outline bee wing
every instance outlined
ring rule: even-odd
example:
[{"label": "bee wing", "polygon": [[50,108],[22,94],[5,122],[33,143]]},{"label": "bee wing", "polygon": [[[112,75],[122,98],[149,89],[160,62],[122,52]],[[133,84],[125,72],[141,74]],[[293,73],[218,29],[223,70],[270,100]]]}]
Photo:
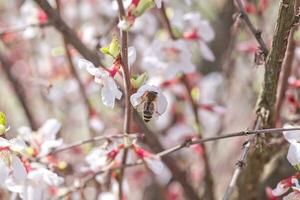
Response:
[{"label": "bee wing", "polygon": [[143,112],[144,104],[144,102],[143,102],[139,104],[138,105],[136,108],[137,111],[141,113]]},{"label": "bee wing", "polygon": [[160,115],[158,111],[157,112],[157,107],[156,102],[152,102],[154,103],[154,107],[153,118],[156,118]]}]

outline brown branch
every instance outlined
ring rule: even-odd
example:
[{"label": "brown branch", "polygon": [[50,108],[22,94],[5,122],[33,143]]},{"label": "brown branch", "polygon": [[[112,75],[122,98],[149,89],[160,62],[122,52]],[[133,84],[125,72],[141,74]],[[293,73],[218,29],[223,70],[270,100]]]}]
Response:
[{"label": "brown branch", "polygon": [[243,20],[253,35],[257,41],[261,49],[265,56],[267,56],[269,52],[267,47],[264,41],[261,36],[261,31],[257,30],[252,23],[249,18],[249,17],[245,11],[242,4],[241,0],[235,0],[236,3],[238,7],[240,14],[240,16]]},{"label": "brown branch", "polygon": [[[279,74],[287,45],[289,34],[294,22],[294,0],[283,0],[280,5],[280,7],[271,49],[266,61],[265,68],[265,73],[263,83],[262,90],[257,101],[257,109],[256,113],[257,115],[255,125],[256,128],[266,128],[273,127],[275,123],[275,112],[276,91],[278,83]],[[230,183],[223,198],[225,200],[229,199],[235,186],[238,185],[239,196],[238,199],[242,198],[246,200],[257,199],[257,195],[258,183],[261,173],[263,172],[264,166],[270,159],[272,155],[276,152],[276,148],[272,149],[264,149],[264,151],[249,151],[249,148],[245,153],[245,159],[242,161],[244,166],[247,158],[247,168],[241,171],[242,168],[238,166],[234,173],[232,180],[239,178],[237,185],[236,181]],[[258,135],[247,141],[250,148],[255,141],[260,141],[262,138]]]},{"label": "brown branch", "polygon": [[143,137],[143,135],[141,134],[134,134],[126,135],[122,134],[116,135],[115,133],[115,135],[97,136],[89,139],[83,140],[76,142],[75,142],[64,147],[58,148],[48,153],[47,155],[43,156],[44,157],[49,155],[53,155],[61,152],[71,150],[72,148],[80,146],[85,144],[97,142],[101,141],[114,139],[127,138],[133,139]]},{"label": "brown branch", "polygon": [[[193,145],[207,143],[205,142],[209,142],[235,137],[246,136],[263,133],[266,134],[276,134],[281,133],[284,131],[291,131],[300,130],[300,128],[274,128],[272,129],[250,130],[226,134],[222,136],[216,137],[211,137],[202,139],[192,140],[187,140],[180,144],[170,148],[157,153],[156,156],[159,156],[165,162],[164,156],[165,158],[170,154],[178,151],[185,148],[188,148]],[[138,166],[144,164],[144,160],[138,160],[138,161],[115,167],[104,169],[94,173],[90,176],[85,179],[79,187],[74,187],[70,189],[64,194],[60,198],[60,199],[67,196],[72,193],[85,186],[88,182],[92,180],[98,175],[104,173],[108,171],[112,171],[119,170],[123,168],[133,167]],[[70,145],[66,147],[52,151],[51,154],[56,153],[70,149],[76,146],[82,145],[89,142],[96,141],[104,140],[114,138],[123,138],[125,135],[112,135],[110,136],[98,137],[83,141],[78,142]],[[131,134],[126,137],[132,137],[137,138],[141,136]],[[246,155],[244,153],[241,160],[244,160]],[[249,143],[243,145],[246,147],[250,144]],[[166,162],[168,166],[172,162]],[[155,148],[159,149],[161,147],[157,146]],[[190,193],[189,197],[193,198]],[[185,185],[185,189],[189,185]],[[154,143],[156,139],[152,142]],[[177,169],[177,167],[174,168]]]},{"label": "brown branch", "polygon": [[[123,130],[125,135],[130,134],[131,118],[132,111],[131,106],[130,100],[131,92],[130,73],[128,65],[128,34],[126,30],[120,30],[121,44],[121,54],[123,78],[124,89],[125,103],[125,108],[124,125]],[[119,178],[119,200],[123,200],[123,179],[125,168],[120,169]],[[119,19],[120,21],[126,17],[126,15],[124,7],[122,0],[117,0],[119,11]],[[127,156],[128,152],[128,147],[126,146],[123,153],[122,161],[122,165],[126,165]],[[124,138],[124,143],[126,144],[127,143],[126,138]]]},{"label": "brown branch", "polygon": [[[292,28],[288,41],[288,45],[284,60],[282,66],[282,70],[279,81],[280,84],[279,84],[277,92],[277,99],[275,112],[275,122],[277,122],[280,118],[280,114],[282,105],[285,95],[286,90],[288,85],[288,79],[291,73],[294,57],[295,47],[296,49],[296,43],[294,39],[294,35],[296,31],[298,28],[298,26],[294,26],[296,27]],[[297,0],[296,2],[296,3],[300,1]]]},{"label": "brown branch", "polygon": [[58,12],[53,8],[51,6],[46,0],[34,0],[41,8],[47,15],[50,23],[59,31],[63,34],[66,39],[67,43],[72,45],[84,58],[90,61],[96,66],[102,66],[102,64],[99,57],[96,52],[93,51],[86,47],[82,42],[77,35],[66,23],[60,16]]},{"label": "brown branch", "polygon": [[2,66],[3,70],[9,81],[21,105],[24,110],[25,115],[28,121],[31,128],[31,129],[36,130],[40,127],[39,126],[34,117],[29,107],[30,107],[27,101],[26,102],[26,97],[24,89],[22,85],[18,79],[13,75],[11,69],[14,64],[14,62],[7,57],[1,52],[0,53],[0,62]]}]

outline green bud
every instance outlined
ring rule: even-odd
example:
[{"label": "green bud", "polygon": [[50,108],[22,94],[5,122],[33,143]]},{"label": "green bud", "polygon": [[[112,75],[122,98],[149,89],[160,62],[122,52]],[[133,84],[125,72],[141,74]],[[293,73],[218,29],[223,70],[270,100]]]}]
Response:
[{"label": "green bud", "polygon": [[110,55],[109,50],[109,48],[107,47],[103,47],[99,49],[103,54],[105,54]]},{"label": "green bud", "polygon": [[294,165],[294,168],[298,171],[300,171],[300,164],[296,164],[298,165]]},{"label": "green bud", "polygon": [[200,92],[199,88],[195,87],[193,89],[192,87],[191,93],[192,99],[197,102],[199,100],[200,96]]},{"label": "green bud", "polygon": [[132,14],[136,17],[140,16],[147,10],[154,7],[155,5],[155,4],[154,0],[141,0],[138,4],[136,8],[132,10]]},{"label": "green bud", "polygon": [[172,26],[172,32],[176,39],[177,38],[181,38],[183,33],[182,32],[178,27],[174,26],[173,28]]},{"label": "green bud", "polygon": [[132,85],[135,89],[137,89],[143,85],[148,78],[148,74],[146,72],[140,75],[133,75],[130,80]]},{"label": "green bud", "polygon": [[2,112],[0,112],[0,135],[4,134],[6,130],[7,121],[6,120],[6,115]]},{"label": "green bud", "polygon": [[120,52],[120,45],[118,39],[114,37],[109,45],[110,46],[100,48],[99,50],[104,54],[111,56],[114,58],[117,58],[119,56]]},{"label": "green bud", "polygon": [[110,44],[109,47],[109,51],[110,55],[112,55],[115,59],[118,55],[119,57],[120,51],[120,46],[119,42],[117,38],[113,38],[113,39]]}]

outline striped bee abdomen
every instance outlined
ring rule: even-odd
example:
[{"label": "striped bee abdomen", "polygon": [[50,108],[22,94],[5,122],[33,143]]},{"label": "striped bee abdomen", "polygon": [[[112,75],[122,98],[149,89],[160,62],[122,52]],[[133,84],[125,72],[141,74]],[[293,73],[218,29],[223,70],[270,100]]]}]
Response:
[{"label": "striped bee abdomen", "polygon": [[154,106],[153,102],[147,101],[149,102],[145,102],[144,104],[143,117],[143,118],[145,122],[149,122],[152,118],[153,114]]}]

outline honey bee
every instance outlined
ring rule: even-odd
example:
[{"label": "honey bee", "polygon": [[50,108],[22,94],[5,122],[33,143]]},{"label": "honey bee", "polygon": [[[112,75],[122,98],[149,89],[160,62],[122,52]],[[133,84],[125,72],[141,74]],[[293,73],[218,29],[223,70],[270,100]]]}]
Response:
[{"label": "honey bee", "polygon": [[156,109],[156,100],[155,102],[158,93],[154,91],[146,91],[141,98],[142,100],[142,102],[138,108],[138,111],[142,113],[143,119],[147,124],[152,118],[154,116],[157,114]]}]

